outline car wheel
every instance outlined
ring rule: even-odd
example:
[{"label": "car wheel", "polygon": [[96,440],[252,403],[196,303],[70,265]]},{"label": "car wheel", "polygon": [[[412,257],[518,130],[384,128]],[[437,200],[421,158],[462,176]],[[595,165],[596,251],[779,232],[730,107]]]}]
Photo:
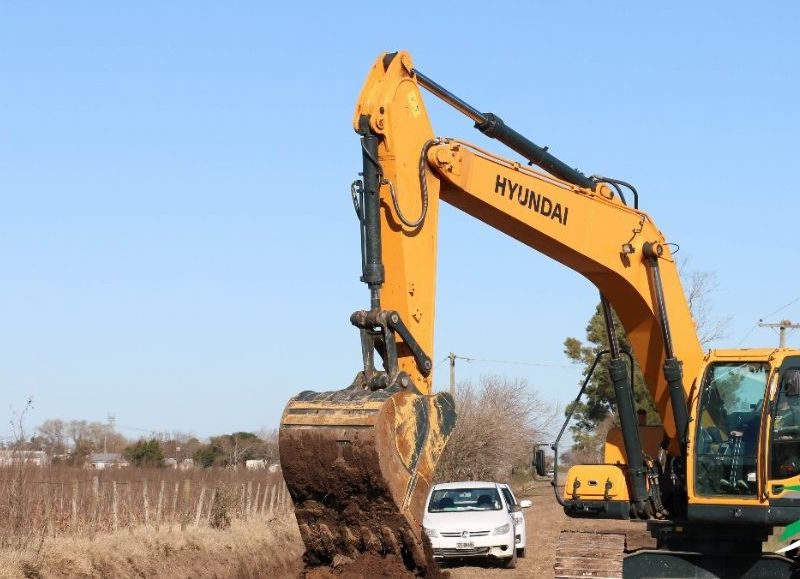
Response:
[{"label": "car wheel", "polygon": [[517,549],[517,557],[520,558],[525,558],[526,554],[526,549],[524,548],[521,548]]},{"label": "car wheel", "polygon": [[517,550],[514,548],[512,552],[513,553],[511,557],[507,559],[503,560],[503,567],[509,569],[513,569],[516,567],[517,559]]}]

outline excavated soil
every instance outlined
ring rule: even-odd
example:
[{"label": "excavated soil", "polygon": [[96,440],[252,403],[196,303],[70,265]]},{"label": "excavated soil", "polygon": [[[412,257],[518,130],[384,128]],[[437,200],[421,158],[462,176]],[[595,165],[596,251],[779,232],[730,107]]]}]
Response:
[{"label": "excavated soil", "polygon": [[[280,439],[283,471],[293,498],[297,520],[306,548],[306,577],[317,579],[327,577],[438,576],[438,568],[423,545],[412,531],[406,518],[399,512],[381,475],[371,429],[355,433],[332,432],[320,435],[309,430]],[[353,439],[349,445],[340,442],[347,438]],[[388,574],[380,574],[385,567]]]},{"label": "excavated soil", "polygon": [[401,559],[392,555],[385,557],[369,553],[359,556],[355,560],[345,557],[336,557],[334,564],[329,567],[321,567],[307,568],[304,573],[304,579],[357,579],[379,577],[414,578],[415,574],[408,570]]},{"label": "excavated soil", "polygon": [[[407,569],[402,559],[391,554],[385,557],[371,553],[359,555],[356,559],[340,556],[336,556],[331,566],[325,567],[306,567],[301,576],[304,579],[361,579],[377,577],[406,578],[413,578],[421,576]],[[431,561],[423,576],[429,579],[449,579],[450,573],[441,570],[435,562]]]}]

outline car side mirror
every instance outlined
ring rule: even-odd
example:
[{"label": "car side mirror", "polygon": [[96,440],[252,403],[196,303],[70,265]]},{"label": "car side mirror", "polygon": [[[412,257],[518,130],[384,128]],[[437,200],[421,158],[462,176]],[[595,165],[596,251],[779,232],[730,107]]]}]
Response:
[{"label": "car side mirror", "polygon": [[522,508],[528,508],[532,506],[532,501],[528,499],[524,499],[520,501],[519,506]]},{"label": "car side mirror", "polygon": [[515,505],[511,507],[510,512],[514,513],[523,511],[521,505]]},{"label": "car side mirror", "polygon": [[545,453],[543,449],[539,448],[534,451],[534,459],[533,463],[535,470],[536,474],[541,477],[546,477],[545,458]]}]

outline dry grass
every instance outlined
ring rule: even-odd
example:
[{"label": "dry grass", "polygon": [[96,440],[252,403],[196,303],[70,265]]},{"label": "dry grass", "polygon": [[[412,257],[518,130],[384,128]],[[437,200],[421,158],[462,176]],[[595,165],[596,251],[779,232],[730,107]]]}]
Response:
[{"label": "dry grass", "polygon": [[33,544],[22,550],[0,549],[0,577],[18,578],[25,577],[59,578],[64,577],[151,577],[157,578],[188,577],[296,577],[299,573],[303,548],[293,515],[287,513],[268,520],[246,521],[234,520],[230,528],[220,531],[207,527],[188,528],[185,532],[141,528],[100,535],[93,540],[87,537],[62,537],[48,538],[39,544]]},{"label": "dry grass", "polygon": [[53,536],[96,534],[140,527],[181,526],[210,523],[223,527],[228,521],[239,518],[265,517],[288,508],[288,499],[280,475],[259,471],[213,469],[182,471],[167,469],[142,469],[132,468],[97,471],[68,467],[13,466],[0,469],[0,548],[25,549]]}]

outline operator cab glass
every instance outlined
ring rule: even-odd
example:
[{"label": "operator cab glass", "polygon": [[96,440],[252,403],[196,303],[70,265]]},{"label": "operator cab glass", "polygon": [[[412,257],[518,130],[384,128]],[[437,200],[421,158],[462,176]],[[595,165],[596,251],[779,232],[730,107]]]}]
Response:
[{"label": "operator cab glass", "polygon": [[757,462],[758,440],[763,403],[769,370],[769,364],[762,362],[722,362],[710,364],[703,378],[696,441],[695,479],[697,494],[703,496],[738,495],[755,495],[757,491]]},{"label": "operator cab glass", "polygon": [[770,479],[782,479],[797,476],[800,472],[800,369],[790,368],[783,373],[780,380],[780,385],[774,406],[774,412],[772,424],[772,447],[770,455]]}]

